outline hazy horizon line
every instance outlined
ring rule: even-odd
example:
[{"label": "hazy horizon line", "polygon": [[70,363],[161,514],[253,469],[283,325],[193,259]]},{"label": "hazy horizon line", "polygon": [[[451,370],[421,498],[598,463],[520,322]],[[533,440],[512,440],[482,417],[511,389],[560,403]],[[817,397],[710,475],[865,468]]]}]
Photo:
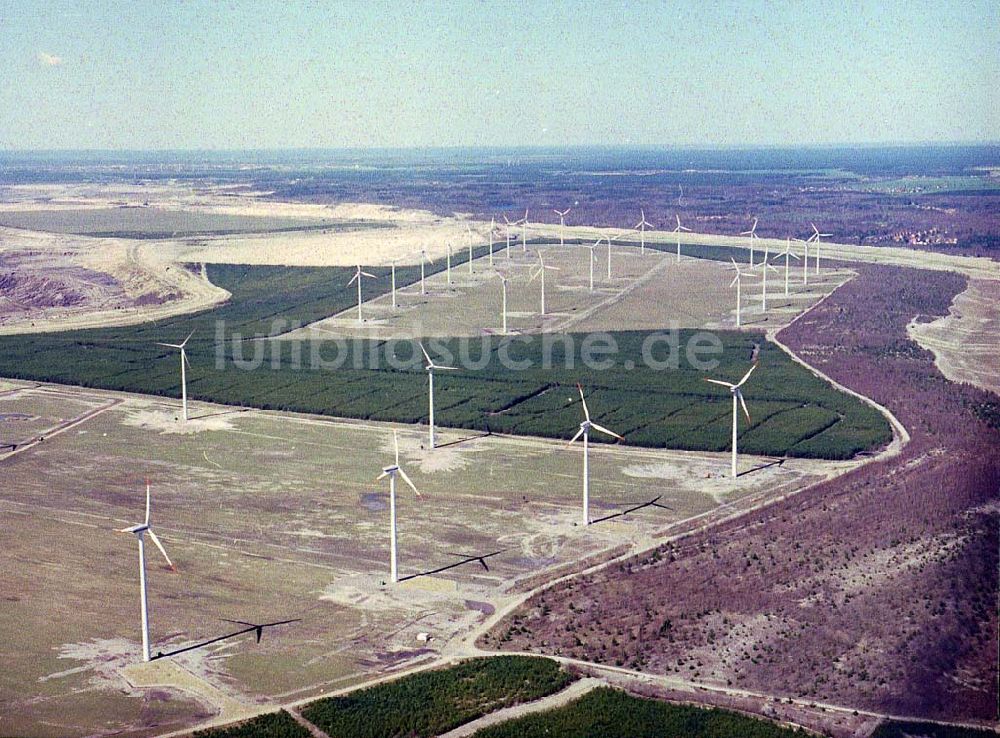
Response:
[{"label": "hazy horizon line", "polygon": [[0,148],[0,154],[139,153],[223,153],[352,152],[505,151],[632,150],[744,151],[753,150],[798,150],[953,147],[999,147],[999,138],[992,140],[944,140],[865,142],[807,143],[688,144],[530,144],[508,145],[468,144],[421,146],[341,146],[337,147],[311,146],[231,148],[215,147],[97,148]]}]

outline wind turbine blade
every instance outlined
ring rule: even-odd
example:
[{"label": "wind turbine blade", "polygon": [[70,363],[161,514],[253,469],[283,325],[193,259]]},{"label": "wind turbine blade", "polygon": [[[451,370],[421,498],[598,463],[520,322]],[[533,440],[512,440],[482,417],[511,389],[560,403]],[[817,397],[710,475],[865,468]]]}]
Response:
[{"label": "wind turbine blade", "polygon": [[704,378],[704,381],[726,387],[731,389],[736,386],[728,382],[706,378]]},{"label": "wind turbine blade", "polygon": [[585,414],[586,420],[590,420],[589,410],[586,402],[582,388],[582,385],[578,383],[577,385],[583,407]]},{"label": "wind turbine blade", "polygon": [[568,443],[567,441],[567,446],[571,445],[579,439],[583,435],[584,431],[581,427]]},{"label": "wind turbine blade", "polygon": [[755,362],[741,380],[734,386],[738,387],[742,386],[747,380],[755,369],[757,368],[757,364]]},{"label": "wind turbine blade", "polygon": [[399,468],[398,471],[401,477],[406,483],[414,492],[418,497],[422,495],[419,491],[402,468]]},{"label": "wind turbine blade", "polygon": [[148,533],[152,541],[161,552],[170,568],[176,571],[176,568],[170,559],[164,547],[152,529],[148,529]]},{"label": "wind turbine blade", "polygon": [[624,441],[624,437],[606,428],[595,423],[591,423],[592,428],[605,434],[619,439]]},{"label": "wind turbine blade", "polygon": [[737,390],[737,396],[739,399],[740,403],[748,421],[748,423],[751,419],[744,399],[742,393]]},{"label": "wind turbine blade", "polygon": [[692,232],[692,229],[683,226],[679,226],[681,231]]},{"label": "wind turbine blade", "polygon": [[183,348],[194,334],[195,330],[192,330],[191,332],[184,340],[180,345],[181,348]]},{"label": "wind turbine blade", "polygon": [[347,287],[351,285],[360,278],[360,272],[357,272],[351,279],[347,284]]},{"label": "wind turbine blade", "polygon": [[179,349],[182,348],[180,344],[175,344],[156,342],[155,345]]},{"label": "wind turbine blade", "polygon": [[382,473],[378,475],[375,479],[376,482],[381,480],[389,476],[389,472],[383,471]]},{"label": "wind turbine blade", "polygon": [[150,509],[151,489],[151,485],[147,479],[146,486],[146,494],[145,519],[145,525],[149,526],[150,516]]},{"label": "wind turbine blade", "polygon": [[361,272],[362,275],[371,278],[376,278],[376,275],[369,273],[365,272]]},{"label": "wind turbine blade", "polygon": [[428,365],[433,366],[433,362],[430,357],[428,353],[422,343],[418,341],[418,344],[425,358]]},{"label": "wind turbine blade", "polygon": [[810,224],[814,231],[814,235],[819,235],[819,232],[814,223],[810,223]]},{"label": "wind turbine blade", "polygon": [[736,273],[738,274],[734,277],[729,286],[731,287],[737,283],[740,279],[741,276],[740,273]]},{"label": "wind turbine blade", "polygon": [[397,468],[399,465],[399,455],[398,434],[395,429],[393,432],[394,445],[395,457],[395,461]]}]

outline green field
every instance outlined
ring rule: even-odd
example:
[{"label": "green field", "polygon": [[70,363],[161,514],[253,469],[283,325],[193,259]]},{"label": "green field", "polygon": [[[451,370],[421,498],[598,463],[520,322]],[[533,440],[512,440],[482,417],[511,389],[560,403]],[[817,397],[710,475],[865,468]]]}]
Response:
[{"label": "green field", "polygon": [[[209,265],[209,279],[233,293],[230,301],[214,310],[130,327],[0,338],[0,375],[176,397],[180,394],[176,351],[154,345],[158,342],[176,343],[195,330],[189,349],[188,391],[191,398],[237,405],[414,424],[427,421],[426,376],[419,361],[419,350],[413,342],[368,340],[295,342],[247,340],[278,334],[352,307],[357,297],[349,283],[351,268],[300,268]],[[485,335],[479,339],[435,341],[432,349],[443,363],[457,362],[470,368],[439,375],[436,390],[437,422],[447,426],[568,439],[582,419],[574,384],[585,385],[596,420],[626,436],[627,443],[641,446],[717,451],[729,448],[730,398],[725,390],[704,382],[705,371],[692,366],[682,349],[676,368],[658,369],[642,361],[649,332],[608,333],[618,348],[608,368],[587,368],[582,362],[585,334],[526,338]],[[892,431],[879,412],[819,380],[758,333],[717,331],[722,350],[711,376],[735,381],[748,369],[755,344],[759,346],[760,367],[744,391],[753,422],[741,429],[741,449],[751,453],[841,460],[890,441]],[[368,298],[390,289],[387,268],[370,268],[378,277],[365,285]],[[399,286],[419,280],[419,267],[397,269]],[[649,353],[656,361],[666,360],[669,346],[661,342]],[[678,331],[679,346],[685,347],[695,331]],[[513,371],[504,359],[531,366]],[[245,368],[255,356],[261,361],[252,371]],[[232,338],[242,337],[235,350]],[[226,339],[217,344],[217,331]]]},{"label": "green field", "polygon": [[491,712],[524,702],[529,702],[559,691],[575,680],[552,660],[526,656],[505,656],[469,660],[452,667],[423,672],[339,697],[323,699],[308,705],[302,710],[302,716],[331,736],[351,736],[355,738],[391,738],[397,736],[428,738],[446,732]]},{"label": "green field", "polygon": [[141,207],[109,207],[101,208],[14,211],[0,213],[0,226],[57,233],[104,237],[139,239],[158,239],[189,236],[207,236],[316,230],[332,230],[339,231],[386,227],[392,227],[390,223],[377,221],[348,221],[328,219],[241,215],[187,210],[169,210]]},{"label": "green field", "polygon": [[312,734],[308,729],[299,723],[286,712],[282,710],[276,713],[266,714],[235,725],[212,729],[196,731],[192,734],[192,738],[310,738]]},{"label": "green field", "polygon": [[632,738],[783,738],[803,735],[803,731],[781,727],[773,723],[721,709],[708,709],[664,703],[655,700],[638,698],[616,689],[601,686],[568,705],[485,728],[475,733],[474,738]]}]

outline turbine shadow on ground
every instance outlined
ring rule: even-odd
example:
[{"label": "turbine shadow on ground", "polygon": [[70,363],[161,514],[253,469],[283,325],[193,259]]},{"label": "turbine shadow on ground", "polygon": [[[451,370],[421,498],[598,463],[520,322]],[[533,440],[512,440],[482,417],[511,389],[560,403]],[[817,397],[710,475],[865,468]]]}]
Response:
[{"label": "turbine shadow on ground", "polygon": [[775,466],[782,466],[787,459],[781,458],[764,463],[750,469],[742,471],[737,474],[737,477],[741,477],[747,475]]},{"label": "turbine shadow on ground", "polygon": [[486,559],[496,556],[507,550],[502,549],[496,551],[480,555],[472,554],[468,555],[464,554],[451,554],[462,558],[457,562],[430,570],[409,575],[399,578],[399,582],[405,581],[436,574],[456,568],[470,563],[477,562],[482,566],[484,570],[489,571],[489,567],[486,563]]},{"label": "turbine shadow on ground", "polygon": [[590,522],[591,525],[625,516],[631,513],[647,508],[654,507],[672,511],[674,509],[658,502],[662,496],[658,496],[650,500],[633,506],[624,510],[593,519]]},{"label": "turbine shadow on ground", "polygon": [[242,407],[244,408],[236,408],[207,413],[202,415],[191,416],[189,420],[197,420],[242,413],[248,412],[253,408]]},{"label": "turbine shadow on ground", "polygon": [[170,651],[166,652],[160,651],[150,657],[150,661],[177,655],[195,650],[226,640],[234,638],[250,633],[256,633],[256,643],[260,642],[264,628],[275,627],[281,625],[300,622],[302,618],[297,618],[264,623],[252,623],[247,621],[233,620],[225,620],[229,622],[245,625],[244,628]]}]

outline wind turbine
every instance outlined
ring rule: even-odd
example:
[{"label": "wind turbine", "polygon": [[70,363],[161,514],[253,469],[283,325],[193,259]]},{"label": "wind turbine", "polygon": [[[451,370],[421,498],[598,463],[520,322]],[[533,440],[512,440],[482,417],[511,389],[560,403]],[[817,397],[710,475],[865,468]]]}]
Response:
[{"label": "wind turbine", "polygon": [[528,228],[528,209],[526,208],[524,217],[522,218],[520,222],[522,226],[522,252],[526,253],[527,230]]},{"label": "wind turbine", "polygon": [[591,429],[595,430],[620,440],[625,440],[622,436],[591,421],[582,386],[578,384],[578,389],[583,407],[585,418],[581,423],[577,432],[567,445],[571,445],[582,436],[583,442],[583,515],[582,519],[584,525],[590,525],[589,508],[589,433]]},{"label": "wind turbine", "polygon": [[489,266],[492,268],[494,264],[493,252],[494,242],[495,216],[491,216],[491,223],[489,233]]},{"label": "wind turbine", "polygon": [[589,291],[594,292],[594,267],[597,260],[596,253],[596,248],[600,245],[602,238],[599,238],[594,244],[586,247],[590,250],[589,269]]},{"label": "wind turbine", "polygon": [[645,227],[655,227],[645,219],[644,209],[641,209],[641,218],[640,222],[636,224],[635,229],[640,230],[641,240],[641,255],[644,255],[645,249]]},{"label": "wind turbine", "polygon": [[421,273],[420,280],[420,289],[421,295],[426,295],[425,286],[425,264],[432,262],[428,257],[425,249],[421,249],[420,269]]},{"label": "wind turbine", "polygon": [[736,272],[735,276],[729,287],[736,286],[736,327],[741,327],[741,279],[744,277],[755,277],[754,273],[741,271],[735,261],[731,257],[731,261]]},{"label": "wind turbine", "polygon": [[609,235],[606,238],[608,246],[607,257],[607,278],[610,280],[612,276],[611,266],[612,256],[612,238],[618,239],[625,234],[623,233],[618,233],[613,236]]},{"label": "wind turbine", "polygon": [[529,277],[529,283],[540,277],[541,297],[541,315],[546,315],[545,288],[545,272],[550,270],[559,271],[559,267],[547,266],[544,263],[541,250],[538,250],[539,265],[534,273]]},{"label": "wind turbine", "polygon": [[179,344],[163,343],[156,342],[156,345],[179,349],[180,353],[181,384],[182,396],[182,417],[184,421],[188,421],[187,391],[186,393],[186,369],[190,364],[186,356],[186,345],[192,336],[194,331]]},{"label": "wind turbine", "polygon": [[559,216],[560,220],[560,246],[564,248],[564,228],[565,224],[564,220],[566,215],[570,212],[571,208],[567,208],[565,211],[553,210],[553,212]]},{"label": "wind turbine", "polygon": [[809,240],[804,240],[806,241],[802,241],[804,250],[802,263],[803,265],[803,284],[806,285],[808,284],[808,250]]},{"label": "wind turbine", "polygon": [[348,286],[356,282],[357,284],[358,312],[358,322],[363,323],[362,314],[362,278],[365,277],[376,279],[375,275],[362,271],[361,265],[357,265],[354,277],[349,281]]},{"label": "wind turbine", "polygon": [[790,259],[793,258],[797,260],[800,258],[797,255],[791,252],[791,239],[786,237],[786,250],[775,257],[777,259],[783,256],[785,257],[784,288],[784,296],[787,297],[789,296]]},{"label": "wind turbine", "polygon": [[446,280],[448,285],[451,286],[451,267],[452,247],[449,241],[447,245],[446,268]]},{"label": "wind turbine", "polygon": [[468,268],[469,274],[473,274],[473,235],[471,230],[471,226],[467,225],[468,239]]},{"label": "wind turbine", "polygon": [[680,247],[681,249],[681,232],[691,232],[691,229],[682,226],[680,221],[679,214],[675,214],[677,224],[673,232],[677,235],[676,248],[676,258],[678,263],[680,262],[681,254]]},{"label": "wind turbine", "polygon": [[748,231],[742,232],[738,235],[745,235],[749,236],[750,244],[750,254],[749,265],[752,269],[754,265],[754,243],[756,238],[757,240],[756,229],[758,220],[755,216],[751,229]]},{"label": "wind turbine", "polygon": [[503,217],[505,222],[506,240],[506,257],[509,261],[510,257],[511,237],[511,226],[517,224],[510,221],[504,213]]},{"label": "wind turbine", "polygon": [[135,535],[138,543],[139,551],[139,562],[143,655],[144,662],[150,661],[149,623],[144,535],[148,533],[153,542],[163,555],[167,563],[172,570],[176,571],[176,567],[172,563],[163,546],[151,528],[150,519],[150,485],[147,479],[146,488],[146,503],[145,518],[143,523],[119,530],[120,533],[131,533]]},{"label": "wind turbine", "polygon": [[767,254],[765,251],[765,261],[761,262],[760,265],[762,269],[762,312],[766,313],[767,309],[767,276],[768,270],[773,271],[777,273],[777,271],[767,260]]},{"label": "wind turbine", "polygon": [[397,527],[396,504],[396,476],[399,475],[408,486],[420,497],[420,493],[400,465],[399,458],[398,436],[394,429],[393,434],[395,454],[395,464],[383,468],[382,474],[377,477],[376,482],[388,476],[390,489],[390,514],[391,536],[390,552],[391,556],[390,568],[392,583],[398,583],[397,552]]},{"label": "wind turbine", "polygon": [[815,273],[818,275],[820,271],[820,237],[828,237],[832,235],[831,233],[821,233],[813,223],[810,223],[814,231],[813,235],[809,237],[808,241],[813,241],[815,244]]},{"label": "wind turbine", "polygon": [[429,449],[435,449],[434,394],[434,370],[456,370],[456,367],[435,364],[427,352],[421,341],[418,344],[426,360],[425,369],[428,373],[429,387]]},{"label": "wind turbine", "polygon": [[731,473],[734,480],[737,476],[737,435],[738,413],[737,402],[741,405],[748,421],[750,421],[750,416],[740,388],[744,385],[756,367],[756,362],[737,384],[706,378],[705,381],[729,388],[733,399],[732,426],[732,444]]},{"label": "wind turbine", "polygon": [[396,264],[399,258],[391,259],[391,290],[392,306],[395,310],[397,306],[396,289]]},{"label": "wind turbine", "polygon": [[498,273],[499,278],[501,279],[502,291],[502,306],[501,310],[502,322],[502,334],[506,335],[508,331],[507,328],[507,289],[508,279],[502,274]]}]

